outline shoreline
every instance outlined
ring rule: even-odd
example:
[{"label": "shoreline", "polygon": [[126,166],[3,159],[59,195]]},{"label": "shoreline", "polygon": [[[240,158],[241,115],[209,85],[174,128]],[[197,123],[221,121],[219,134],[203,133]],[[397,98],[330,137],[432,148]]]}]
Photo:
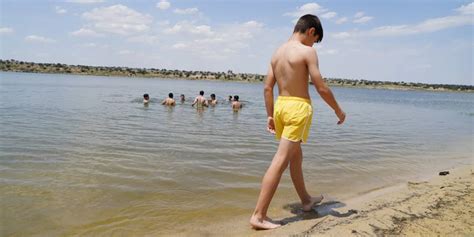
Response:
[{"label": "shoreline", "polygon": [[[83,76],[106,77],[134,78],[140,79],[169,80],[178,80],[201,81],[228,82],[243,83],[256,84],[260,84],[264,82],[257,80],[244,80],[222,79],[200,78],[188,78],[169,76],[158,77],[156,76],[137,76],[115,75],[110,74],[108,75],[88,74],[80,73],[47,72],[23,71],[6,71],[0,70],[0,72],[7,73],[18,73],[39,74],[62,75]],[[327,82],[328,86],[332,87],[343,88],[368,89],[398,91],[416,91],[425,92],[458,93],[474,93],[474,90],[464,90],[440,89],[435,89],[415,87],[391,86],[355,85],[343,85],[335,83]],[[311,83],[308,84],[312,85]]]},{"label": "shoreline", "polygon": [[280,221],[285,225],[274,230],[258,231],[253,230],[249,227],[247,218],[239,217],[224,223],[214,223],[208,226],[192,228],[184,233],[176,233],[177,236],[214,236],[224,233],[229,236],[379,236],[393,235],[412,236],[432,236],[465,235],[474,234],[474,201],[474,194],[471,180],[474,176],[474,166],[471,164],[445,169],[451,173],[446,176],[439,176],[437,172],[429,178],[413,179],[406,182],[371,190],[344,200],[336,200],[329,197],[319,205],[313,208],[314,212],[302,212],[300,203],[289,203],[282,208],[286,211],[274,216],[274,220]]}]

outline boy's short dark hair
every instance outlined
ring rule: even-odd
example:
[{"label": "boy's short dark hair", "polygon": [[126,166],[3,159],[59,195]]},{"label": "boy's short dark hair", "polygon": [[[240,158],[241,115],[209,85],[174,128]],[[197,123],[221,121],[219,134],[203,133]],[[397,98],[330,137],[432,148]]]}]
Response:
[{"label": "boy's short dark hair", "polygon": [[199,93],[202,97],[204,95],[204,91],[200,91]]},{"label": "boy's short dark hair", "polygon": [[179,96],[183,97],[186,95],[182,94]]},{"label": "boy's short dark hair", "polygon": [[299,32],[300,33],[305,33],[308,29],[313,28],[315,28],[315,31],[314,36],[319,35],[319,37],[317,41],[318,43],[322,41],[323,37],[323,29],[320,21],[318,17],[314,15],[310,14],[303,15],[305,16],[300,17],[296,24],[294,28],[294,32],[293,33]]},{"label": "boy's short dark hair", "polygon": [[173,93],[170,93],[168,94],[169,98],[173,98]]},{"label": "boy's short dark hair", "polygon": [[149,97],[149,95],[148,94],[144,94],[143,97],[146,98],[144,97]]},{"label": "boy's short dark hair", "polygon": [[211,94],[211,96],[210,94],[211,98],[215,98],[215,94]]},{"label": "boy's short dark hair", "polygon": [[237,95],[235,95],[234,98],[235,101],[239,101],[239,96]]}]

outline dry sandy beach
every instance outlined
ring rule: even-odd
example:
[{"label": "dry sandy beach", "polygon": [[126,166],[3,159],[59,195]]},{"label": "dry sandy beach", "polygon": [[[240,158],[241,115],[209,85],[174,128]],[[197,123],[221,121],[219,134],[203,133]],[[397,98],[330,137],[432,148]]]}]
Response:
[{"label": "dry sandy beach", "polygon": [[413,236],[474,236],[474,200],[472,183],[474,175],[474,166],[465,166],[454,169],[449,169],[450,174],[446,176],[433,175],[432,179],[420,181],[415,180],[396,186],[379,190],[375,190],[352,199],[343,201],[327,200],[314,208],[315,212],[311,213],[302,213],[301,208],[298,204],[290,204],[284,207],[287,212],[275,219],[281,220],[285,225],[278,229],[266,231],[252,231],[244,220],[236,220],[235,222],[223,225],[219,224],[198,228],[193,231],[183,235],[204,236],[214,236],[217,232],[229,236],[388,236],[392,235]]}]

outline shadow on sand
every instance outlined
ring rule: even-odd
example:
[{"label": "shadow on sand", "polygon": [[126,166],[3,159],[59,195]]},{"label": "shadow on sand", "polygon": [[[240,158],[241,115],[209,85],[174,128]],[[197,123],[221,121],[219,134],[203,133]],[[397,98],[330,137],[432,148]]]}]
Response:
[{"label": "shadow on sand", "polygon": [[279,223],[283,225],[298,221],[322,218],[326,216],[343,217],[347,217],[357,213],[357,210],[351,209],[344,213],[334,210],[336,208],[341,208],[347,205],[343,203],[338,201],[327,201],[317,205],[313,206],[312,210],[307,212],[303,211],[301,203],[292,203],[288,204],[283,207],[285,210],[289,210],[293,214],[296,216],[286,218],[279,220]]}]

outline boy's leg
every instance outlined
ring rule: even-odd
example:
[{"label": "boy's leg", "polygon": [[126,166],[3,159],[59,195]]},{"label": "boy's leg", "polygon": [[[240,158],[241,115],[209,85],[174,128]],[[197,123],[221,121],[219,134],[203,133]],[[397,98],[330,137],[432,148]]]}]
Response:
[{"label": "boy's leg", "polygon": [[290,163],[290,172],[293,183],[300,199],[302,203],[304,211],[310,211],[313,205],[322,201],[322,196],[318,197],[311,197],[308,193],[305,186],[302,168],[302,164],[303,156],[300,142],[298,145],[296,148],[295,157],[291,158]]},{"label": "boy's leg", "polygon": [[278,149],[274,157],[270,166],[266,172],[263,179],[262,184],[261,191],[257,203],[255,210],[251,218],[250,223],[254,228],[263,229],[270,229],[275,228],[281,226],[276,224],[269,222],[267,216],[266,216],[269,205],[274,194],[278,186],[282,174],[288,165],[291,158],[295,156],[295,152],[297,151],[297,146],[299,143],[289,141],[285,139],[281,139],[279,145]]}]

